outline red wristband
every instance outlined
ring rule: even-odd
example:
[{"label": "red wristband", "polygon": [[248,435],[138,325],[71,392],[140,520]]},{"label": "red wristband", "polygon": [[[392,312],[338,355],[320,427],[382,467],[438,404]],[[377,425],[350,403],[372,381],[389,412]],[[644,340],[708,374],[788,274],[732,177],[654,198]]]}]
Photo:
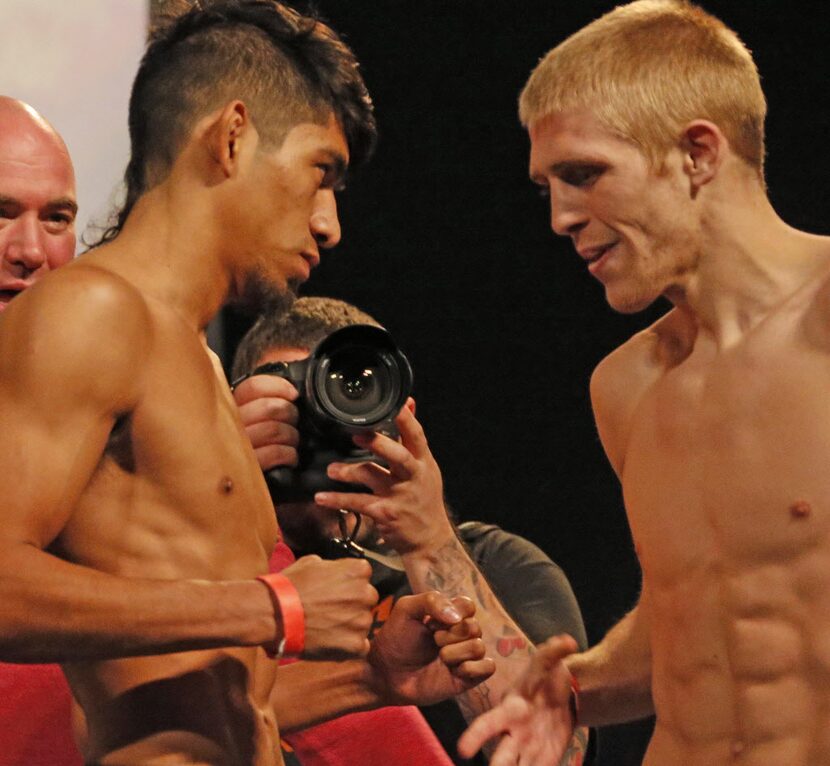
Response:
[{"label": "red wristband", "polygon": [[571,695],[570,693],[569,703],[570,711],[573,717],[574,727],[575,729],[579,724],[579,713],[580,707],[579,700],[580,686],[575,676],[571,673],[569,675]]},{"label": "red wristband", "polygon": [[279,658],[285,655],[298,656],[302,654],[305,643],[305,623],[303,606],[296,588],[286,576],[276,573],[269,573],[255,578],[267,586],[271,595],[275,610],[282,624],[282,638],[271,647],[265,646],[268,657]]}]

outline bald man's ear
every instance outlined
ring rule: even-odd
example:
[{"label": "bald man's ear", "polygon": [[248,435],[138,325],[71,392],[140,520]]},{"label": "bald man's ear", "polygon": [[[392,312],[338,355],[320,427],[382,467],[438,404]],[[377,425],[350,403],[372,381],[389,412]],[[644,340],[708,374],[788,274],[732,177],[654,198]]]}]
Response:
[{"label": "bald man's ear", "polygon": [[727,139],[715,124],[706,120],[695,120],[687,125],[682,134],[683,168],[691,183],[693,190],[697,189],[708,183],[714,178],[723,162],[728,145]]},{"label": "bald man's ear", "polygon": [[243,149],[249,147],[254,148],[258,140],[258,135],[251,120],[249,111],[243,101],[235,100],[225,105],[220,112],[214,114],[213,119],[205,133],[209,154],[225,177],[232,177],[236,172]]}]

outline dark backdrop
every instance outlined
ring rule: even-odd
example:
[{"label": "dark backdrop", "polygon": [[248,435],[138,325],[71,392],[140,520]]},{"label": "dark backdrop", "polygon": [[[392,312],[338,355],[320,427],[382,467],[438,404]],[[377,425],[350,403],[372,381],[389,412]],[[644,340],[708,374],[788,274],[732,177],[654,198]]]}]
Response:
[{"label": "dark backdrop", "polygon": [[[373,163],[353,177],[340,201],[343,243],[327,256],[303,292],[344,298],[369,311],[391,331],[413,361],[418,412],[443,471],[447,495],[462,517],[495,522],[536,542],[566,570],[581,605],[591,640],[595,641],[634,604],[638,591],[638,573],[616,479],[605,461],[594,429],[587,392],[590,372],[602,357],[665,310],[662,305],[631,318],[615,314],[606,306],[600,286],[587,273],[568,242],[556,240],[549,230],[547,206],[526,178],[528,140],[516,117],[517,95],[537,59],[554,44],[614,5],[610,2],[438,0],[319,0],[317,7],[347,39],[358,54],[377,109],[381,140]],[[829,26],[819,4],[757,0],[711,0],[703,5],[736,29],[755,54],[769,103],[767,176],[773,202],[788,223],[816,232],[830,233],[826,212],[828,160],[823,141],[828,129],[826,41]],[[602,746],[604,766],[639,763],[643,729],[607,732]],[[231,346],[244,326],[244,320],[229,316],[225,333]]]}]

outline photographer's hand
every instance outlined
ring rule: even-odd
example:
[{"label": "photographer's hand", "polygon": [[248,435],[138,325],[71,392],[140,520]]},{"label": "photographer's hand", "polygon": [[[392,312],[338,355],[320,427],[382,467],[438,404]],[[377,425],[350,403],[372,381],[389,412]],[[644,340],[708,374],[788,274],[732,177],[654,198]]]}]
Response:
[{"label": "photographer's hand", "polygon": [[372,668],[379,696],[389,704],[432,704],[458,694],[488,678],[495,671],[495,662],[485,656],[485,647],[480,638],[480,628],[474,617],[475,607],[470,599],[460,597],[450,600],[435,591],[414,596],[404,596],[397,601],[387,621],[372,641],[368,661]]},{"label": "photographer's hand", "polygon": [[348,464],[334,463],[328,467],[328,476],[337,480],[366,485],[374,493],[326,492],[317,494],[314,501],[327,508],[353,510],[372,518],[385,541],[401,554],[430,553],[456,537],[444,504],[442,480],[440,470],[428,446],[424,431],[412,412],[411,400],[395,419],[402,441],[397,442],[381,434],[353,437],[356,445],[369,450],[387,463],[388,469],[373,463]]},{"label": "photographer's hand", "polygon": [[292,466],[297,464],[297,447],[299,436],[296,428],[298,416],[297,408],[293,403],[299,395],[293,385],[286,379],[272,375],[256,375],[246,379],[232,391],[244,429],[253,447],[262,471],[279,466]]}]

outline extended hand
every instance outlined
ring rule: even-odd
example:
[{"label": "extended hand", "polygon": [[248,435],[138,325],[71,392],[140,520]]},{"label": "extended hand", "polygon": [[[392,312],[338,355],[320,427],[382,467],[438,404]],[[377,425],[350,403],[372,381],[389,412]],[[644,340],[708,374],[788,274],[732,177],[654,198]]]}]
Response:
[{"label": "extended hand", "polygon": [[343,659],[356,656],[365,656],[369,650],[368,634],[372,623],[371,609],[377,601],[378,593],[369,582],[371,567],[366,560],[348,559],[325,561],[316,556],[305,556],[282,571],[298,591],[305,615],[305,649],[303,659]]},{"label": "extended hand", "polygon": [[279,466],[295,466],[298,459],[296,448],[300,437],[296,428],[298,416],[297,407],[292,403],[297,397],[297,391],[288,380],[274,375],[257,375],[243,381],[232,391],[246,433],[253,447],[260,466],[263,471]]},{"label": "extended hand", "polygon": [[460,693],[487,679],[495,670],[494,661],[484,657],[485,647],[480,638],[480,629],[473,615],[475,608],[471,600],[464,597],[448,599],[435,591],[399,598],[383,627],[374,637],[368,659],[376,674],[381,696],[392,704],[432,704]]},{"label": "extended hand", "polygon": [[462,757],[470,758],[489,740],[499,735],[504,735],[490,759],[490,766],[556,766],[567,748],[574,731],[574,722],[570,707],[570,674],[563,662],[563,658],[577,650],[576,642],[569,636],[564,635],[549,639],[533,657],[527,671],[515,689],[507,694],[497,706],[477,718],[459,740],[458,750]]},{"label": "extended hand", "polygon": [[379,434],[355,437],[354,442],[386,461],[388,470],[374,463],[345,464],[337,462],[329,466],[328,474],[332,479],[366,485],[374,493],[326,492],[315,494],[315,501],[320,505],[333,509],[349,509],[368,516],[376,522],[378,531],[385,541],[402,554],[419,551],[434,551],[454,535],[444,504],[442,480],[439,468],[429,449],[423,429],[409,408],[405,406],[395,420],[402,440],[398,442]]}]

